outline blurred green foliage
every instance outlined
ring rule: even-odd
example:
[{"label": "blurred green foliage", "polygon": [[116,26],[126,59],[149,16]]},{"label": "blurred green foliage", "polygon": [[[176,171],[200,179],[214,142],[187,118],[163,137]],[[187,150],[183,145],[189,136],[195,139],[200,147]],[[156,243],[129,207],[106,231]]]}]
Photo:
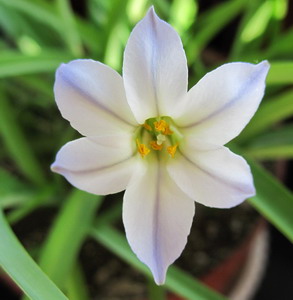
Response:
[{"label": "blurred green foliage", "polygon": [[[258,112],[244,131],[234,142],[235,147],[250,160],[254,174],[258,194],[250,202],[293,242],[293,195],[276,178],[268,173],[258,162],[293,158],[293,128],[291,123],[293,115],[293,16],[288,14],[289,0],[243,0],[213,1],[213,6],[207,1],[185,0],[155,0],[98,0],[76,1],[74,6],[67,0],[0,0],[0,191],[0,207],[7,212],[6,217],[10,224],[14,224],[38,208],[52,206],[61,209],[44,245],[40,245],[38,261],[50,278],[46,277],[16,240],[4,217],[0,213],[0,264],[31,299],[52,300],[52,292],[56,300],[65,298],[50,279],[72,299],[87,300],[88,294],[83,275],[78,263],[78,251],[89,234],[111,251],[148,276],[149,272],[131,252],[123,236],[111,227],[111,223],[121,216],[121,206],[102,214],[94,215],[102,199],[77,191],[71,191],[64,179],[51,173],[49,167],[61,145],[77,136],[57,110],[52,90],[55,71],[59,64],[77,58],[90,58],[101,61],[121,72],[124,47],[132,28],[145,14],[150,5],[154,5],[159,16],[174,26],[181,36],[188,58],[191,86],[208,71],[225,62],[236,61],[258,62],[265,59],[269,60],[271,68],[267,81],[267,92]],[[189,275],[172,266],[165,286],[188,299],[223,299],[221,296],[205,287]],[[164,299],[164,293],[150,284],[150,299]],[[14,254],[12,259],[7,253]],[[61,264],[62,272],[58,272]]]}]

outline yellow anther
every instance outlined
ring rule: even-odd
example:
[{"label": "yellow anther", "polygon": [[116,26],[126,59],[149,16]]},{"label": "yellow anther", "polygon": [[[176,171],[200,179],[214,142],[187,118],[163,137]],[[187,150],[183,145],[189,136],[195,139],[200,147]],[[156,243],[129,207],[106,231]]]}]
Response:
[{"label": "yellow anther", "polygon": [[147,148],[145,144],[141,144],[137,138],[136,140],[138,151],[142,157],[143,158],[147,155],[149,154],[150,150],[151,149]]},{"label": "yellow anther", "polygon": [[168,124],[165,120],[162,120],[154,122],[154,126],[157,131],[161,131],[163,134],[168,135],[172,134],[173,133],[170,129]]},{"label": "yellow anther", "polygon": [[177,142],[174,146],[169,146],[167,147],[167,151],[171,156],[173,159],[177,150],[178,144]]},{"label": "yellow anther", "polygon": [[162,120],[154,122],[155,129],[158,131],[163,131],[161,132],[165,131],[165,130],[168,125],[166,121],[165,120]]},{"label": "yellow anther", "polygon": [[163,132],[165,135],[169,135],[173,134],[173,131],[171,131],[168,125]]},{"label": "yellow anther", "polygon": [[150,125],[146,123],[145,122],[142,126],[149,131],[152,131],[152,129]]},{"label": "yellow anther", "polygon": [[160,144],[160,145],[155,141],[151,141],[150,144],[153,150],[158,150],[156,151],[161,150],[162,150],[163,146],[163,144]]}]

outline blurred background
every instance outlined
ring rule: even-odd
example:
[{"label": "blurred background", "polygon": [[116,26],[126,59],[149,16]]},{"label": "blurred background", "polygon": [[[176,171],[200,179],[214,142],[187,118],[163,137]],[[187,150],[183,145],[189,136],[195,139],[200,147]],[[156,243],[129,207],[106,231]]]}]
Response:
[{"label": "blurred background", "polygon": [[[149,7],[153,4],[158,15],[173,26],[181,36],[186,53],[189,67],[189,87],[193,86],[205,73],[226,62],[239,61],[257,63],[265,59],[271,63],[271,69],[267,79],[267,91],[259,110],[251,122],[231,146],[252,163],[261,168],[254,171],[259,196],[242,207],[225,212],[199,207],[188,249],[176,265],[196,277],[205,278],[204,268],[210,270],[227,257],[234,248],[238,247],[251,229],[247,224],[259,223],[259,213],[267,219],[270,236],[266,243],[262,269],[248,299],[263,300],[277,299],[288,300],[293,299],[293,286],[292,231],[292,227],[293,185],[293,2],[288,0],[158,0],[154,1],[142,0],[0,0],[0,206],[5,213],[5,218],[26,249],[53,281],[73,299],[166,299],[165,289],[158,290],[144,275],[148,274],[128,252],[121,223],[121,194],[112,196],[105,202],[90,195],[76,191],[60,176],[51,173],[50,166],[61,146],[79,136],[61,116],[54,101],[53,88],[55,71],[60,64],[78,58],[90,58],[103,62],[121,73],[124,48],[132,28],[143,18]],[[19,292],[2,270],[0,280],[0,300],[20,299]],[[231,231],[232,239],[225,241],[218,239]],[[195,265],[189,268],[190,254],[194,256]],[[184,290],[180,299],[205,299],[184,296]],[[187,288],[184,283],[174,290],[179,295],[181,287]],[[221,253],[214,253],[220,246],[224,249]],[[225,287],[224,293],[229,294],[231,287]],[[16,258],[14,268],[21,267]],[[108,223],[117,231],[107,228]],[[70,279],[71,272],[77,281]],[[74,290],[74,286],[79,287],[79,291]]]}]

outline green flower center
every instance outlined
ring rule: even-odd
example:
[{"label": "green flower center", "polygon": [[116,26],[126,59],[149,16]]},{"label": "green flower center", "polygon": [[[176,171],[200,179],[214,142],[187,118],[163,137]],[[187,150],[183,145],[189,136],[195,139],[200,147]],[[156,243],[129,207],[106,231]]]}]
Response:
[{"label": "green flower center", "polygon": [[175,124],[171,118],[166,116],[161,117],[147,119],[144,124],[140,125],[137,130],[135,137],[136,137],[136,142],[137,150],[143,158],[153,152],[162,152],[168,153],[170,157],[174,158],[176,152],[179,145],[179,142],[182,137]]}]

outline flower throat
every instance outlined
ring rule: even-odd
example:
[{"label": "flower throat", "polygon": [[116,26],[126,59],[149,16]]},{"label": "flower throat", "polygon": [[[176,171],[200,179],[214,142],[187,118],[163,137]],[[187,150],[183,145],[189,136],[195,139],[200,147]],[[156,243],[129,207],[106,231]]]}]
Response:
[{"label": "flower throat", "polygon": [[174,124],[173,120],[169,117],[163,116],[165,117],[151,118],[147,119],[144,124],[140,125],[137,132],[136,137],[136,142],[137,150],[143,158],[153,152],[162,152],[168,153],[170,157],[174,158],[179,144],[180,134]]}]

